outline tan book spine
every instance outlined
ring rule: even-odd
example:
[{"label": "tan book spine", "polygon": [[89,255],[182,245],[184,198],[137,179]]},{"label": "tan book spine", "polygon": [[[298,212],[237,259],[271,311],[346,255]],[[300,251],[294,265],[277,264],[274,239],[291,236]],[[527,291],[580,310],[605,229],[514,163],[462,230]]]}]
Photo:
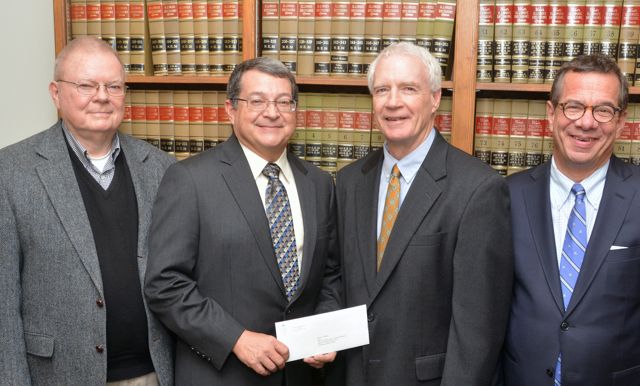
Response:
[{"label": "tan book spine", "polygon": [[542,100],[529,100],[528,107],[525,151],[526,153],[525,166],[529,168],[537,166],[542,163],[542,149],[543,139],[546,122],[546,101]]},{"label": "tan book spine", "polygon": [[352,94],[337,94],[338,104],[338,137],[337,160],[337,171],[338,171],[355,160],[354,151],[354,142],[356,111],[356,96]]},{"label": "tan book spine", "polygon": [[[551,126],[548,122],[548,119],[545,120],[543,139],[542,148],[542,162],[544,163],[550,160],[552,156],[554,147],[553,140],[553,135]],[[545,111],[546,114],[546,108]]]},{"label": "tan book spine", "polygon": [[224,37],[223,28],[222,5],[222,0],[208,0],[207,5],[208,26],[209,36],[209,68],[211,75],[217,75],[219,76],[224,74],[223,66],[224,62],[224,48],[223,41]]},{"label": "tan book spine", "polygon": [[592,54],[600,52],[600,44],[602,27],[604,22],[604,12],[603,0],[591,0],[586,3],[585,18],[585,23],[583,37],[583,54]]},{"label": "tan book spine", "polygon": [[130,73],[130,34],[129,25],[130,21],[129,0],[116,0],[115,5],[116,31],[116,49],[121,60],[126,73]]},{"label": "tan book spine", "polygon": [[115,9],[115,5],[114,0],[100,0],[100,34],[101,38],[115,50],[116,48],[116,28]]},{"label": "tan book spine", "polygon": [[353,76],[363,76],[364,50],[365,24],[366,0],[352,0],[349,5],[349,30],[348,53],[348,59],[347,74]]},{"label": "tan book spine", "polygon": [[155,76],[164,76],[168,75],[168,68],[165,33],[164,32],[163,10],[162,1],[160,0],[155,0],[153,1],[147,1],[147,16],[149,27],[150,43],[152,52],[153,68],[153,72]]},{"label": "tan book spine", "polygon": [[564,39],[565,33],[565,27],[567,20],[567,0],[550,0],[549,5],[549,9],[548,32],[546,46],[545,73],[544,83],[552,83],[556,75],[562,64]]},{"label": "tan book spine", "polygon": [[189,157],[190,153],[189,120],[189,95],[187,90],[176,90],[173,97],[174,107],[174,124],[175,146],[175,157],[179,160]]},{"label": "tan book spine", "polygon": [[372,101],[370,96],[366,94],[358,94],[355,99],[356,107],[354,139],[354,159],[356,160],[366,156],[370,151],[372,123]]},{"label": "tan book spine", "polygon": [[219,132],[218,139],[218,143],[221,143],[227,140],[233,133],[233,129],[228,115],[226,112],[225,108],[226,94],[223,92],[218,92],[218,128]]},{"label": "tan book spine", "polygon": [[192,90],[188,92],[189,110],[189,133],[190,155],[194,155],[203,151],[204,149],[204,136],[203,113],[203,92]]},{"label": "tan book spine", "polygon": [[321,168],[330,174],[335,177],[337,170],[339,121],[338,98],[337,94],[322,94],[322,118],[321,141]]},{"label": "tan book spine", "polygon": [[280,6],[278,0],[262,0],[262,10],[261,8],[262,18],[261,49],[260,50],[261,56],[270,57],[275,59],[279,59],[279,34],[280,36],[279,30]]},{"label": "tan book spine", "polygon": [[401,19],[401,23],[400,40],[416,44],[416,39],[418,16],[419,0],[403,0],[402,4]]},{"label": "tan book spine", "polygon": [[494,0],[480,0],[479,5],[479,15],[478,36],[477,57],[476,82],[492,82],[493,70],[493,57],[494,53],[493,46],[494,34],[495,12]]},{"label": "tan book spine", "polygon": [[394,43],[399,42],[400,38],[401,29],[402,1],[398,0],[384,0],[383,7],[382,34],[382,49]]},{"label": "tan book spine", "polygon": [[631,148],[630,156],[632,164],[636,165],[640,165],[640,103],[630,103],[627,108],[628,113],[631,117],[628,116],[627,119],[630,119],[633,125]]},{"label": "tan book spine", "polygon": [[204,91],[203,96],[203,123],[204,145],[204,151],[208,150],[217,146],[218,140],[218,96],[216,91]]},{"label": "tan book spine", "polygon": [[491,164],[491,131],[493,124],[493,108],[494,100],[491,98],[476,98],[475,125],[474,129],[475,133],[474,142],[474,156],[487,164]]},{"label": "tan book spine", "polygon": [[296,127],[294,133],[290,139],[288,145],[288,151],[301,159],[305,159],[306,112],[306,94],[299,93],[298,96],[298,101],[296,109]]},{"label": "tan book spine", "polygon": [[631,85],[633,84],[636,64],[636,59],[638,52],[638,41],[640,34],[640,0],[625,0],[623,4],[617,61],[619,67]]},{"label": "tan book spine", "polygon": [[130,68],[130,74],[137,75],[151,75],[151,67],[147,65],[147,61],[146,50],[150,50],[145,14],[145,4],[144,0],[130,0],[130,21],[129,25],[130,31],[130,57],[131,61]]},{"label": "tan book spine", "polygon": [[500,175],[506,175],[508,167],[509,143],[509,137],[511,126],[511,107],[512,101],[509,99],[495,99],[493,109],[493,125],[491,129],[491,165]]},{"label": "tan book spine", "polygon": [[159,112],[160,134],[160,149],[175,157],[175,145],[174,122],[174,115],[173,92],[172,90],[161,90],[159,96]]},{"label": "tan book spine", "polygon": [[86,3],[87,29],[87,35],[90,36],[101,37],[101,13],[100,0],[87,0]]},{"label": "tan book spine", "polygon": [[331,33],[332,11],[331,0],[317,0],[315,4],[314,46],[314,74],[319,75],[330,75],[331,59]]},{"label": "tan book spine", "polygon": [[124,107],[124,112],[123,119],[119,128],[119,131],[124,134],[132,135],[132,119],[131,90],[125,94]]},{"label": "tan book spine", "polygon": [[545,74],[546,44],[548,26],[547,21],[549,8],[547,0],[531,0],[531,22],[529,39],[530,41],[530,54],[528,64],[528,83],[540,84],[544,82]]},{"label": "tan book spine", "polygon": [[148,143],[157,148],[161,148],[161,132],[160,127],[159,104],[159,90],[145,90],[146,121],[147,141]]},{"label": "tan book spine", "polygon": [[456,0],[439,0],[437,5],[433,36],[432,51],[434,56],[440,63],[442,70],[443,78],[451,79],[451,65],[453,41],[453,35],[456,11]]},{"label": "tan book spine", "polygon": [[528,100],[518,100],[512,100],[511,107],[511,116],[508,147],[508,163],[507,176],[516,173],[525,169],[526,165],[526,134],[528,114]]},{"label": "tan book spine", "polygon": [[384,142],[384,137],[380,129],[379,121],[374,117],[372,120],[371,141],[371,147],[370,151],[372,152],[381,150],[383,146]]},{"label": "tan book spine", "polygon": [[428,51],[433,52],[433,43],[435,22],[437,7],[437,0],[419,0],[418,22],[416,30],[416,44],[427,49]]},{"label": "tan book spine", "polygon": [[307,104],[306,117],[305,150],[305,159],[310,162],[319,167],[321,166],[321,155],[322,139],[321,141],[323,119],[322,104],[322,94],[310,93],[312,94],[307,94],[306,100]]},{"label": "tan book spine", "polygon": [[331,75],[343,76],[348,74],[349,37],[349,19],[350,13],[348,1],[332,0],[331,38],[330,69]]},{"label": "tan book spine", "polygon": [[297,61],[298,39],[298,0],[280,0],[280,7],[279,30],[280,37],[279,59],[293,74],[297,73]]},{"label": "tan book spine", "polygon": [[634,130],[633,120],[628,117],[627,118],[618,138],[614,141],[614,147],[613,151],[614,155],[626,163],[631,163],[631,151],[632,141]]},{"label": "tan book spine", "polygon": [[437,113],[434,124],[438,131],[444,138],[447,142],[451,142],[452,122],[452,96],[442,96],[439,108],[438,107]]},{"label": "tan book spine", "polygon": [[179,24],[180,46],[180,56],[183,75],[196,75],[195,50],[195,38],[193,14],[193,4],[192,0],[178,0],[178,16]]},{"label": "tan book spine", "polygon": [[382,28],[384,3],[380,0],[366,0],[365,19],[365,36],[363,62],[363,74],[367,74],[369,66],[377,56],[381,50],[382,44]]},{"label": "tan book spine", "polygon": [[314,75],[314,42],[315,20],[315,0],[299,0],[298,5],[298,36],[297,65],[297,75]]},{"label": "tan book spine", "polygon": [[494,31],[495,36],[494,40],[494,50],[493,81],[497,83],[511,83],[511,77],[512,42],[513,38],[513,0],[496,0],[495,8],[496,12]]},{"label": "tan book spine", "polygon": [[69,11],[69,16],[71,24],[71,37],[74,38],[87,35],[87,17],[86,0],[70,0]]},{"label": "tan book spine", "polygon": [[193,0],[192,6],[193,10],[194,42],[196,69],[196,76],[210,76],[209,57],[209,42],[208,19],[207,0]]},{"label": "tan book spine", "polygon": [[130,90],[131,98],[131,120],[132,136],[139,139],[146,141],[147,137],[146,118],[146,99],[144,90]]},{"label": "tan book spine", "polygon": [[583,50],[584,34],[584,27],[586,19],[586,0],[569,0],[567,5],[565,30],[563,48],[563,54],[562,63],[568,62],[582,54]]},{"label": "tan book spine", "polygon": [[600,52],[614,59],[618,51],[618,45],[620,34],[620,29],[622,18],[622,0],[604,0],[604,11],[600,42]]},{"label": "tan book spine", "polygon": [[164,31],[165,35],[168,69],[168,74],[174,76],[182,75],[182,70],[180,48],[180,35],[179,28],[178,5],[177,0],[162,0],[163,10]]},{"label": "tan book spine", "polygon": [[238,0],[223,0],[223,33],[224,31],[223,47],[224,51],[223,56],[223,71],[230,74],[233,70],[236,64],[239,64],[242,60],[242,41],[241,34],[242,30],[241,17],[241,8]]},{"label": "tan book spine", "polygon": [[530,53],[530,43],[529,39],[531,24],[531,0],[514,0],[514,13],[512,33],[513,34],[512,49],[511,72],[511,79],[512,83],[527,83],[528,79],[528,65]]}]

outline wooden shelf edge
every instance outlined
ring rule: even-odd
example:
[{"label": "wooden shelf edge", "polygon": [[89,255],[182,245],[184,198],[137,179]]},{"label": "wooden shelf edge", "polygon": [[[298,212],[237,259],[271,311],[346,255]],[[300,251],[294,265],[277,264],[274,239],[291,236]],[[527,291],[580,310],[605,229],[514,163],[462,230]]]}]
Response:
[{"label": "wooden shelf edge", "polygon": [[551,86],[550,84],[530,84],[508,83],[482,83],[478,82],[480,83],[476,83],[476,89],[480,91],[495,91],[518,92],[550,92]]}]

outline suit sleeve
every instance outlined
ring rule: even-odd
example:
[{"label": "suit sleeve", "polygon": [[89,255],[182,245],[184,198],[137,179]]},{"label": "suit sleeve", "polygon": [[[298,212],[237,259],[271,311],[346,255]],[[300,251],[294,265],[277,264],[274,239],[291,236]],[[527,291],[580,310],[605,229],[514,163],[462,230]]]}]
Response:
[{"label": "suit sleeve", "polygon": [[153,211],[149,239],[149,258],[145,281],[145,293],[149,307],[164,324],[195,351],[213,364],[217,369],[221,369],[237,340],[245,328],[222,308],[217,302],[201,293],[193,274],[199,258],[200,216],[194,179],[181,163],[176,163],[168,169],[160,185]]},{"label": "suit sleeve", "polygon": [[508,192],[504,179],[496,174],[483,181],[472,194],[461,217],[454,254],[453,270],[452,314],[442,386],[470,385],[490,385],[504,337],[507,322],[512,290],[513,272],[513,259]]},{"label": "suit sleeve", "polygon": [[325,270],[323,280],[315,313],[320,313],[334,311],[341,308],[343,304],[341,300],[341,288],[342,284],[341,279],[341,270],[340,259],[337,240],[337,231],[336,216],[337,218],[336,205],[335,186],[332,179],[328,177],[329,181],[329,203],[328,208],[330,215],[328,216],[329,220],[327,225],[329,230],[329,236],[327,240],[327,252]]},{"label": "suit sleeve", "polygon": [[0,326],[0,382],[9,385],[29,385],[31,381],[26,356],[26,352],[21,311],[21,300],[22,296],[21,283],[21,251],[16,220],[9,201],[5,187],[6,182],[0,180]]}]

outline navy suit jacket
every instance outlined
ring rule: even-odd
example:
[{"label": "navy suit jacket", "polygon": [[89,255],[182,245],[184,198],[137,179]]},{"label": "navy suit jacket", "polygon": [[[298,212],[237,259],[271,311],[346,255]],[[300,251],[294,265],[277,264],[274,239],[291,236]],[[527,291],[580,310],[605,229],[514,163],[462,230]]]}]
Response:
[{"label": "navy suit jacket", "polygon": [[640,170],[612,156],[606,179],[605,187],[578,281],[566,312],[563,307],[549,197],[550,162],[508,178],[511,198],[516,278],[503,362],[506,385],[535,386],[553,385],[553,372],[559,352],[562,351],[563,375],[562,386],[609,385],[640,385],[640,194]]}]

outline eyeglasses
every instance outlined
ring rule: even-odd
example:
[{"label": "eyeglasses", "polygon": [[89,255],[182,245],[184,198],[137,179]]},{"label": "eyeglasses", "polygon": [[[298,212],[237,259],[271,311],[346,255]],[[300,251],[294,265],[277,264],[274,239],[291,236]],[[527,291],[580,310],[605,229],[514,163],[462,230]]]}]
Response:
[{"label": "eyeglasses", "polygon": [[280,99],[273,101],[260,98],[252,98],[248,99],[238,98],[234,98],[231,100],[237,100],[246,102],[249,110],[256,111],[263,111],[267,108],[269,104],[273,103],[279,112],[295,112],[297,104],[295,100],[286,98]]},{"label": "eyeglasses", "polygon": [[623,110],[621,108],[605,105],[585,106],[578,103],[568,102],[570,103],[559,103],[558,106],[560,106],[566,118],[572,120],[577,120],[582,118],[588,108],[590,108],[594,119],[598,122],[605,123],[612,121],[616,114]]},{"label": "eyeglasses", "polygon": [[89,96],[95,96],[103,85],[108,95],[115,97],[120,97],[124,96],[128,87],[121,83],[116,83],[104,84],[89,82],[84,82],[78,83],[70,81],[60,79],[55,82],[62,82],[74,85],[80,95]]}]

